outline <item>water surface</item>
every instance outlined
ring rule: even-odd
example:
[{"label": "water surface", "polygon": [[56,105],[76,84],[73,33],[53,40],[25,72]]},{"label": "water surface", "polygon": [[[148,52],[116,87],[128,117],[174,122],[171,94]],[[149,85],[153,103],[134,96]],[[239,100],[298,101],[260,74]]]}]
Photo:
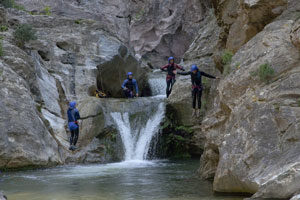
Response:
[{"label": "water surface", "polygon": [[157,200],[192,200],[196,199],[209,200],[240,200],[243,198],[235,197],[230,197],[214,196],[212,190],[212,186],[210,182],[202,181],[196,178],[195,174],[200,162],[198,161],[130,161],[128,162],[100,165],[74,166],[66,166],[49,169],[31,171],[4,173],[0,175],[0,190],[4,190],[9,200],[107,200],[146,200],[150,199]]}]

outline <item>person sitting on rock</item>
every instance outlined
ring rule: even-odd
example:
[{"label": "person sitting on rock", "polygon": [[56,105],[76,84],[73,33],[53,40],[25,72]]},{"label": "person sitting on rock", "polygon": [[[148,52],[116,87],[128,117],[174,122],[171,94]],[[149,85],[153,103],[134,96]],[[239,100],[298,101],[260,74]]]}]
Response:
[{"label": "person sitting on rock", "polygon": [[[192,95],[193,103],[192,102],[193,109],[192,116],[193,118],[196,114],[196,117],[199,117],[200,115],[201,104],[202,90],[203,90],[202,83],[202,76],[203,76],[214,79],[219,79],[219,77],[215,77],[204,72],[199,70],[197,66],[198,65],[192,65],[191,68],[191,70],[187,72],[181,72],[177,74],[184,75],[189,75],[191,76],[192,88]],[[197,98],[198,100],[198,109],[196,109],[196,108]]]},{"label": "person sitting on rock", "polygon": [[68,112],[67,110],[68,120],[68,126],[71,133],[70,140],[70,145],[69,150],[75,151],[74,150],[76,149],[76,145],[79,135],[79,124],[78,120],[80,119],[80,115],[78,110],[76,108],[76,103],[77,102],[73,101],[71,103],[70,101]]},{"label": "person sitting on rock", "polygon": [[[134,98],[135,96],[138,97],[138,85],[136,80],[134,79],[133,78],[133,74],[132,72],[128,72],[127,75],[127,79],[125,80],[124,81],[121,87],[122,87],[124,94],[126,98]],[[135,89],[135,93],[134,95],[134,91]]]},{"label": "person sitting on rock", "polygon": [[166,93],[167,99],[171,93],[173,85],[174,85],[176,81],[175,78],[177,72],[176,69],[181,69],[179,70],[185,71],[184,68],[174,63],[174,57],[169,57],[167,65],[161,67],[162,72],[163,71],[167,71],[166,83],[167,83]]}]

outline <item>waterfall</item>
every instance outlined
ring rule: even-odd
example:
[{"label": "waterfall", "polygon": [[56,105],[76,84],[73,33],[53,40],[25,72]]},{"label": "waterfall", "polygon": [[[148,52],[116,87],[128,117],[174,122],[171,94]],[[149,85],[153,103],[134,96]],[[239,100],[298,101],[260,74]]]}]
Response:
[{"label": "waterfall", "polygon": [[[136,119],[138,123],[134,123],[134,120],[130,120],[130,116],[128,112],[123,113],[117,112],[112,112],[111,115],[119,131],[124,146],[125,154],[125,161],[134,160],[145,160],[149,151],[150,143],[153,137],[158,131],[159,126],[164,116],[165,112],[165,107],[164,103],[157,103],[158,106],[156,110],[152,112],[146,113],[137,117],[139,119]],[[142,118],[145,118],[146,114],[146,123],[142,123]]]},{"label": "waterfall", "polygon": [[155,70],[150,76],[148,81],[152,92],[153,96],[160,95],[164,95],[166,92],[166,87],[165,74],[160,70]]}]

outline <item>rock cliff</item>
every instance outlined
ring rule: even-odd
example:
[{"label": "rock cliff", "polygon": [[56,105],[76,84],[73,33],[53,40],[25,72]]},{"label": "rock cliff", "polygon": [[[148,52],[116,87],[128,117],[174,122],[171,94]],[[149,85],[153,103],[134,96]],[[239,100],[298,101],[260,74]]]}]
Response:
[{"label": "rock cliff", "polygon": [[[207,23],[213,25],[204,27],[190,47],[185,56],[187,60],[191,60],[211,69],[215,67],[223,73],[221,81],[211,89],[212,95],[209,99],[211,105],[203,121],[198,136],[205,136],[206,141],[199,171],[200,175],[204,178],[214,178],[214,190],[218,192],[238,192],[255,194],[251,199],[276,198],[290,198],[299,192],[298,182],[297,167],[299,160],[298,152],[299,144],[299,83],[298,79],[299,63],[299,46],[298,42],[299,16],[299,1],[237,1],[213,1],[215,12]],[[233,53],[232,59],[228,64],[222,63],[222,58],[225,48]],[[268,72],[262,71],[262,65],[274,70],[271,79],[264,78],[261,74]],[[203,52],[205,48],[201,48],[202,44],[207,48],[212,48],[211,54],[208,56]],[[202,36],[210,32],[207,38]],[[230,68],[225,74],[225,67]],[[204,61],[212,59],[209,63]],[[217,37],[217,40],[210,40]]]},{"label": "rock cliff", "polygon": [[[72,162],[105,162],[119,159],[120,152],[110,152],[116,144],[113,127],[105,122],[105,102],[90,96],[97,87],[114,97],[121,97],[120,85],[125,77],[124,73],[129,70],[134,72],[140,84],[143,96],[152,95],[148,82],[148,66],[156,68],[164,64],[168,56],[173,55],[187,70],[191,64],[197,63],[202,71],[221,77],[221,81],[205,80],[202,115],[200,121],[191,119],[190,77],[179,76],[167,104],[176,111],[176,119],[180,125],[193,126],[195,142],[203,151],[198,174],[203,178],[214,180],[213,189],[218,192],[254,193],[252,199],[277,198],[288,199],[300,193],[299,180],[300,145],[299,141],[300,101],[299,79],[300,75],[299,53],[300,47],[300,4],[298,0],[213,0],[209,1],[199,0],[154,0],[150,1],[138,0],[54,0],[39,1],[33,0],[15,0],[16,3],[24,6],[24,10],[0,8],[0,23],[9,28],[0,32],[3,42],[3,55],[0,59],[0,109],[0,168],[12,168],[34,166],[48,166]],[[67,152],[68,136],[65,120],[67,102],[75,98],[79,103],[79,108],[84,118],[81,127],[80,150],[73,153]],[[27,43],[22,50],[15,44],[13,33],[17,26],[24,23],[31,24],[37,32],[37,40]]]}]

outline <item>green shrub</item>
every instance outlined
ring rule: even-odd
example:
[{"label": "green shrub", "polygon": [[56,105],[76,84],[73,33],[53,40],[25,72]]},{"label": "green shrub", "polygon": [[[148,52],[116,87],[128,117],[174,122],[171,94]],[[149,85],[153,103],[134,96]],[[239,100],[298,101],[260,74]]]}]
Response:
[{"label": "green shrub", "polygon": [[297,102],[299,107],[300,107],[300,100],[299,98]]},{"label": "green shrub", "polygon": [[24,47],[25,43],[31,40],[35,40],[37,39],[35,30],[33,29],[31,25],[27,24],[21,24],[23,25],[19,25],[17,29],[15,30],[14,34],[13,34],[17,44],[20,47]]},{"label": "green shrub", "polygon": [[0,3],[6,8],[13,8],[15,4],[14,0],[0,0]]},{"label": "green shrub", "polygon": [[260,65],[259,69],[256,71],[254,71],[250,72],[250,76],[254,77],[257,76],[259,77],[260,81],[267,83],[269,83],[269,82],[273,77],[275,73],[274,69],[267,63]]},{"label": "green shrub", "polygon": [[231,63],[233,55],[233,53],[227,50],[226,49],[222,56],[222,63],[223,65],[227,65]]},{"label": "green shrub", "polygon": [[82,22],[82,20],[81,19],[77,19],[73,22],[75,22],[75,24],[81,24]]},{"label": "green shrub", "polygon": [[43,11],[44,14],[50,16],[51,14],[51,7],[47,6],[46,6]]},{"label": "green shrub", "polygon": [[25,11],[25,7],[22,5],[14,4],[14,7],[12,8],[16,8],[14,9]]},{"label": "green shrub", "polygon": [[271,67],[270,66],[267,62],[266,64],[264,64],[260,65],[258,72],[258,75],[261,81],[265,82],[269,82],[272,77],[274,76],[275,72],[273,68]]},{"label": "green shrub", "polygon": [[1,25],[0,28],[0,32],[4,32],[8,30],[8,27],[4,25]]},{"label": "green shrub", "polygon": [[135,19],[139,21],[140,20],[141,20],[143,15],[145,14],[145,10],[143,9],[142,9],[135,15]]},{"label": "green shrub", "polygon": [[0,40],[0,57],[4,56],[3,55],[3,47],[2,40]]},{"label": "green shrub", "polygon": [[232,61],[233,53],[228,50],[225,50],[221,58],[222,59],[223,69],[223,74],[228,75],[231,71],[231,65],[230,65]]},{"label": "green shrub", "polygon": [[14,8],[20,10],[25,10],[24,6],[16,4],[14,0],[0,0],[0,4],[1,4],[6,8]]},{"label": "green shrub", "polygon": [[42,111],[42,106],[43,105],[39,104],[35,106],[37,107],[36,108],[38,111],[39,112],[41,113]]},{"label": "green shrub", "polygon": [[242,64],[238,62],[237,64],[236,62],[235,69],[239,69],[241,65]]}]

